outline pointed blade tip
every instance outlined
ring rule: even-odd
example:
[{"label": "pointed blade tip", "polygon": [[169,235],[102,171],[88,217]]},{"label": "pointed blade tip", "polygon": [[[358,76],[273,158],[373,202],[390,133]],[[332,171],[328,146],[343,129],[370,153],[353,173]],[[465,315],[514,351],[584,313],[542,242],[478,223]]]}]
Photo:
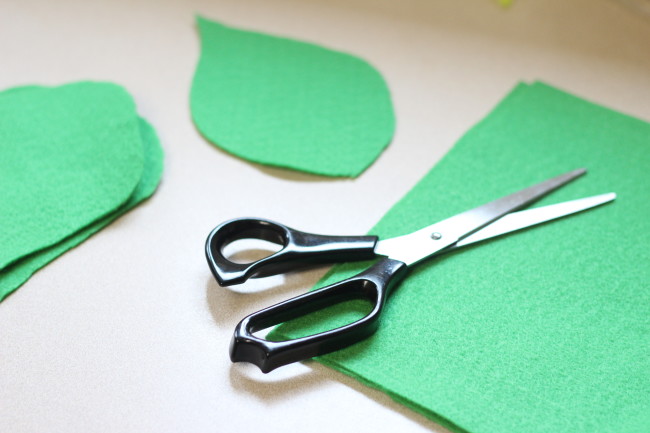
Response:
[{"label": "pointed blade tip", "polygon": [[613,192],[609,192],[611,193],[605,193],[590,197],[593,199],[598,199],[601,203],[605,203],[610,202],[616,199],[617,198],[617,194]]}]

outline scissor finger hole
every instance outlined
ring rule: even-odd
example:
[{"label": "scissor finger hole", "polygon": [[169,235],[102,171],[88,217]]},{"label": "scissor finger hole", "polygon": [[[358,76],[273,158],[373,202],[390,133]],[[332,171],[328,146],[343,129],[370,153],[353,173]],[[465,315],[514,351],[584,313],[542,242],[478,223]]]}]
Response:
[{"label": "scissor finger hole", "polygon": [[221,253],[228,260],[237,264],[249,264],[263,259],[274,254],[282,249],[283,245],[266,240],[250,238],[242,238],[229,243],[222,248]]},{"label": "scissor finger hole", "polygon": [[274,333],[268,334],[273,328],[273,326],[253,332],[254,335],[260,338],[265,338],[270,341],[289,341],[297,338],[310,336],[325,332],[334,330],[341,327],[355,323],[366,317],[372,312],[374,305],[369,299],[355,297],[351,299],[335,301],[332,305],[328,305],[321,309],[313,311],[299,317],[282,322],[283,330],[281,334],[292,337],[288,338]]}]

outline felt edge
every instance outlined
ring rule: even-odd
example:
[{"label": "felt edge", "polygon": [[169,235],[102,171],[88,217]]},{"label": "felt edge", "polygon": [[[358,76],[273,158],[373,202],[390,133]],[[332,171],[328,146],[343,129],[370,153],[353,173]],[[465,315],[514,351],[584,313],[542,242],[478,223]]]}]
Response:
[{"label": "felt edge", "polygon": [[[397,201],[384,213],[370,229],[366,234],[372,234],[380,222],[386,214],[390,213],[393,208],[399,206],[402,201],[406,200],[406,196],[425,178],[429,175],[429,173],[453,155],[456,144],[463,140],[465,136],[488,120],[491,115],[513,99],[521,97],[522,93],[532,85],[524,82],[519,82],[514,88],[510,90],[506,96],[497,101],[493,107],[474,125],[467,131],[458,138],[450,150],[432,167]],[[335,265],[322,276],[310,290],[314,290],[327,283],[328,279],[338,272],[341,265]],[[283,326],[281,324],[274,327],[267,335],[271,338],[277,338],[286,339],[291,338],[282,332]]]},{"label": "felt edge", "polygon": [[206,25],[215,25],[234,32],[242,32],[271,38],[307,46],[315,49],[344,55],[351,58],[355,61],[365,64],[378,73],[383,80],[383,75],[380,74],[378,69],[367,60],[351,52],[330,48],[319,42],[306,41],[274,33],[269,33],[262,31],[245,28],[237,27],[225,24],[220,21],[214,20],[197,13],[195,16],[195,23],[199,30],[199,36],[201,36],[201,26]]},{"label": "felt edge", "polygon": [[[392,95],[385,78],[376,67],[363,58],[348,52],[329,48],[315,42],[308,42],[288,37],[258,31],[232,27],[222,23],[205,17],[197,13],[194,18],[199,34],[200,47],[199,56],[195,69],[190,90],[190,110],[194,126],[203,138],[215,147],[239,159],[249,163],[296,171],[309,174],[336,178],[349,179],[358,177],[376,162],[389,145],[393,142],[397,128],[397,120]],[[196,117],[195,96],[195,83],[205,52],[203,48],[204,36],[202,27],[207,25],[220,27],[233,31],[239,31],[304,45],[316,49],[345,56],[365,65],[366,68],[376,74],[383,86],[390,111],[391,122],[386,143],[378,146],[376,155],[365,164],[360,164],[352,170],[344,172],[313,169],[308,169],[292,164],[284,164],[257,157],[254,161],[247,156],[238,154],[232,150],[230,146],[221,144],[218,140],[210,138],[208,133],[202,127]]]},{"label": "felt edge", "polygon": [[[324,355],[320,357],[313,358],[313,360],[353,378],[366,386],[380,391],[388,395],[391,399],[413,411],[437,423],[446,428],[459,433],[470,433],[466,429],[438,413],[398,394],[351,370]],[[367,233],[372,233],[386,214],[390,213],[393,208],[399,206],[416,186],[433,170],[453,155],[456,144],[462,141],[466,135],[479,128],[496,112],[507,106],[514,99],[519,99],[524,92],[534,84],[520,82],[503,97],[495,102],[495,105],[488,110],[479,121],[457,139],[450,150],[416,182],[414,186],[410,189],[382,215]],[[267,335],[267,339],[272,339],[276,341],[288,340],[296,337],[283,332],[284,326],[280,324],[273,328]],[[314,290],[328,284],[330,278],[338,273],[341,265],[335,265],[309,290]]]},{"label": "felt edge", "polygon": [[560,93],[565,97],[569,98],[596,106],[603,110],[605,110],[608,114],[618,116],[623,116],[627,118],[632,119],[636,122],[641,122],[642,124],[646,124],[650,123],[650,119],[646,120],[618,109],[614,109],[588,98],[586,98],[579,96],[571,90],[567,90],[563,87],[554,86],[540,80],[536,80],[529,84],[532,87],[542,87],[549,91],[553,91],[557,93]]},{"label": "felt edge", "polygon": [[470,431],[465,429],[442,415],[394,392],[376,383],[362,375],[358,374],[335,361],[332,361],[318,357],[313,359],[326,367],[331,368],[356,380],[363,385],[381,392],[389,396],[394,401],[400,404],[447,429],[451,430],[457,433],[470,433]]},{"label": "felt edge", "polygon": [[[388,395],[397,402],[450,429],[461,432],[467,432],[462,426],[458,425],[443,417],[432,408],[430,409],[419,404],[404,397],[398,393],[385,388],[378,383],[346,367],[327,355],[322,357],[314,358],[315,361],[349,376],[357,380],[365,385],[378,390]],[[643,120],[580,97],[570,92],[565,91],[540,81],[535,81],[529,84],[521,83],[500,101],[498,105],[476,124],[455,143],[459,143],[464,138],[466,134],[480,127],[490,116],[494,112],[501,111],[500,106],[502,103],[511,102],[514,98],[519,99],[519,89],[535,87],[545,87],[562,94],[565,97],[571,97],[583,103],[587,103],[609,111],[611,115],[622,116],[646,124],[648,123]],[[285,340],[290,339],[291,332],[288,335],[281,331],[284,326],[280,325],[275,328],[269,334]],[[316,288],[320,285],[328,278],[335,273],[338,267],[336,267],[331,270],[317,283]],[[454,146],[437,164],[441,164],[456,147]],[[409,194],[410,190],[394,205],[396,206]]]},{"label": "felt edge", "polygon": [[[123,205],[128,202],[130,198],[138,187],[144,168],[144,157],[140,151],[140,166],[138,178],[134,180],[132,187],[115,206],[112,210],[99,214],[76,232],[70,233],[56,241],[44,244],[36,249],[14,257],[10,260],[0,266],[0,272],[10,268],[15,264],[24,259],[54,246],[65,239],[72,236],[80,230],[93,224],[111,214]],[[18,93],[27,90],[52,90],[78,86],[91,85],[99,85],[103,87],[110,88],[122,94],[129,105],[129,109],[133,114],[138,119],[135,102],[131,94],[122,86],[115,83],[104,81],[96,81],[86,80],[56,85],[45,85],[29,84],[10,88],[0,91],[0,94],[9,94]],[[142,127],[138,128],[142,131]]]},{"label": "felt edge", "polygon": [[[25,283],[38,271],[71,249],[76,247],[151,196],[156,190],[162,177],[164,153],[157,135],[152,125],[143,118],[138,116],[138,121],[142,139],[145,163],[142,177],[131,196],[113,212],[97,220],[65,238],[59,242],[22,258],[0,271],[0,279],[4,273],[9,273],[32,260],[38,261],[38,258],[46,257],[34,267],[25,272],[20,283],[6,290],[0,287],[0,303]],[[57,247],[65,247],[63,251],[56,253]],[[48,253],[55,253],[53,256],[47,257]]]}]

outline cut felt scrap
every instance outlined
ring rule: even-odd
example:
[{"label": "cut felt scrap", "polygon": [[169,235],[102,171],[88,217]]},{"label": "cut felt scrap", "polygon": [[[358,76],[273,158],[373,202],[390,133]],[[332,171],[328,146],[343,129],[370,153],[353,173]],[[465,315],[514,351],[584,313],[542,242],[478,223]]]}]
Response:
[{"label": "cut felt scrap", "polygon": [[162,168],[162,151],[153,128],[136,114],[133,100],[123,88],[109,83],[80,82],[52,88],[33,86],[16,88],[0,93],[0,146],[2,154],[0,188],[4,201],[0,222],[2,242],[2,265],[0,269],[0,300],[18,288],[36,271],[69,249],[77,245],[152,194],[160,179]]},{"label": "cut felt scrap", "polygon": [[[606,192],[616,192],[618,197],[612,204],[459,250],[417,265],[388,300],[378,332],[368,340],[317,360],[388,394],[397,401],[454,430],[476,433],[519,432],[641,432],[650,429],[650,258],[649,201],[650,124],[583,100],[542,83],[518,86],[487,117],[469,131],[437,165],[369,231],[383,238],[404,234],[571,169],[588,167],[588,174],[539,201],[539,206]],[[270,336],[277,341],[321,331],[310,323],[335,322],[336,311],[328,316],[290,322],[275,329]],[[368,264],[353,263],[336,267],[318,284],[318,288],[362,271]]]},{"label": "cut felt scrap", "polygon": [[0,189],[3,199],[3,210],[0,214],[0,269],[26,255],[55,243],[110,212],[129,198],[142,175],[143,156],[139,123],[132,98],[123,88],[114,85],[84,82],[55,87],[31,86],[8,90],[0,94],[0,173]]},{"label": "cut felt scrap", "polygon": [[354,56],[300,41],[241,30],[199,17],[198,24],[201,40],[201,54],[192,85],[190,102],[193,119],[200,132],[211,142],[230,153],[254,162],[329,176],[356,177],[370,165],[390,142],[394,132],[395,121],[388,87],[379,72],[363,60]]}]

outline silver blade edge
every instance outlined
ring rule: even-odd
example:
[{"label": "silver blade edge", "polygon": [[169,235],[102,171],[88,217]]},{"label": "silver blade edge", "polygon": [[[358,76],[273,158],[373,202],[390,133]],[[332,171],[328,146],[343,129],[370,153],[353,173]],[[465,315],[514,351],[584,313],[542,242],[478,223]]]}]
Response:
[{"label": "silver blade edge", "polygon": [[412,265],[434,254],[447,248],[503,216],[528,205],[585,173],[586,169],[577,169],[550,179],[478,207],[451,217],[407,235],[379,241],[375,249],[375,254],[384,255],[403,262],[408,265]]},{"label": "silver blade edge", "polygon": [[447,248],[445,251],[449,251],[472,244],[534,226],[593,208],[612,201],[616,198],[616,193],[607,193],[599,195],[560,203],[532,209],[511,213],[506,215],[498,220]]},{"label": "silver blade edge", "polygon": [[497,237],[555,220],[603,205],[612,201],[616,198],[615,192],[598,195],[541,207],[507,214],[498,220],[456,243],[438,252],[439,253],[444,253],[489,239]]}]

